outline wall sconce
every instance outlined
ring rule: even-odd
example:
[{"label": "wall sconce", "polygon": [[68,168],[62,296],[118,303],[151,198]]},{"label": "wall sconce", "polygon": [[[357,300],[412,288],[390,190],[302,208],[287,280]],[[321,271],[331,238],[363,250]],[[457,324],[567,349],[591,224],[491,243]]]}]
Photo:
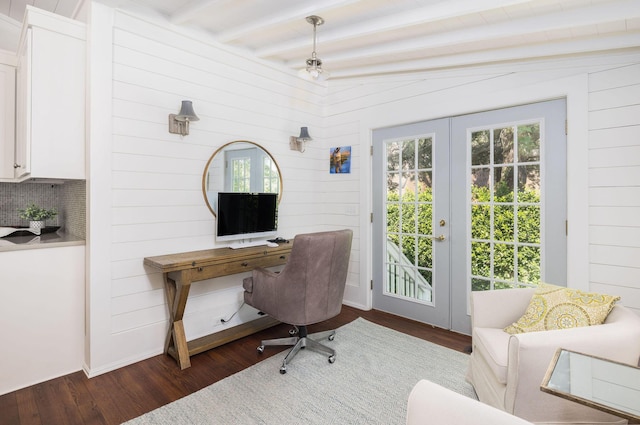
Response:
[{"label": "wall sconce", "polygon": [[310,136],[307,127],[300,127],[300,135],[296,137],[297,136],[290,136],[290,150],[296,150],[300,152],[305,152],[305,143],[314,140]]},{"label": "wall sconce", "polygon": [[189,134],[189,121],[198,121],[199,117],[195,113],[193,109],[192,101],[184,100],[183,99],[180,111],[177,115],[175,114],[169,114],[169,133],[175,134],[179,134],[183,136]]}]

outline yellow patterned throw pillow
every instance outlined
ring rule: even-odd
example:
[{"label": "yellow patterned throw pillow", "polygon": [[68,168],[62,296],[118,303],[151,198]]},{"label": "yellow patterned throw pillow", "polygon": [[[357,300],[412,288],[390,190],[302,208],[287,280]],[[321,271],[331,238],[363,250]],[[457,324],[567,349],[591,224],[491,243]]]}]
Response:
[{"label": "yellow patterned throw pillow", "polygon": [[553,285],[541,283],[536,290],[529,305],[524,314],[518,321],[503,330],[510,334],[516,334],[528,332],[563,329],[602,324],[620,297],[581,291]]}]

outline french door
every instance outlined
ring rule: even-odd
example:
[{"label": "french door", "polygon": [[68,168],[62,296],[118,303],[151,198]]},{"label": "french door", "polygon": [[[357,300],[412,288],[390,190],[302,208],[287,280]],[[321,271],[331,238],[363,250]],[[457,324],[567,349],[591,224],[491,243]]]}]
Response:
[{"label": "french door", "polygon": [[489,290],[536,285],[543,280],[562,285],[566,283],[566,164],[565,101],[559,100],[376,130],[373,135],[373,281],[373,304],[375,308],[462,333],[470,333],[468,300],[471,290]]},{"label": "french door", "polygon": [[374,283],[373,300],[374,308],[445,328],[449,327],[450,282],[449,197],[450,152],[449,119],[442,119],[377,130],[373,133],[374,190],[372,196],[374,208],[373,221],[373,279]]}]

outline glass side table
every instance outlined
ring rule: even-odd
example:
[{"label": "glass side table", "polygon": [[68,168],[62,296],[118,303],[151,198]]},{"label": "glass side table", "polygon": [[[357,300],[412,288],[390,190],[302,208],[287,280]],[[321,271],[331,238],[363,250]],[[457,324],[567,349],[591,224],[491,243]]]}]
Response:
[{"label": "glass side table", "polygon": [[640,424],[640,368],[560,348],[556,353],[550,364],[541,386],[542,391],[600,410],[629,420],[629,424]]}]

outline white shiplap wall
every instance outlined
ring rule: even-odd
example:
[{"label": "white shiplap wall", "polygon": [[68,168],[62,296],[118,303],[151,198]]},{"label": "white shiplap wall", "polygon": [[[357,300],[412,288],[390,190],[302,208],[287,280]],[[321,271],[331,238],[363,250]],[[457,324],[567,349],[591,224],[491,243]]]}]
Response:
[{"label": "white shiplap wall", "polygon": [[[260,144],[276,158],[282,172],[284,190],[279,212],[279,234],[284,237],[328,227],[317,212],[321,209],[319,172],[324,163],[321,146],[323,136],[322,119],[325,87],[300,80],[287,71],[252,62],[242,55],[207,41],[205,36],[176,29],[168,22],[92,3],[90,15],[90,170],[89,279],[88,306],[89,328],[85,357],[87,374],[95,375],[162,352],[168,317],[161,273],[143,266],[144,257],[215,247],[214,232],[215,222],[203,199],[201,185],[203,169],[209,158],[220,146],[234,140],[249,140]],[[186,328],[189,339],[224,328],[219,318],[229,316],[240,306],[242,274],[193,285],[186,313]],[[167,127],[168,113],[177,113],[182,99],[191,99],[200,120],[191,124],[189,137],[169,134]],[[297,135],[302,125],[307,125],[316,142],[308,143],[304,154],[289,149],[289,136]],[[257,317],[250,309],[243,309],[230,326]]]},{"label": "white shiplap wall", "polygon": [[590,280],[593,290],[606,290],[620,295],[623,303],[633,308],[640,314],[640,83],[640,64],[636,63],[589,74],[589,228]]},{"label": "white shiplap wall", "polygon": [[[619,163],[637,150],[625,123],[615,122],[605,125],[610,136],[625,133],[630,146],[598,146],[594,140],[598,111],[624,107],[629,112],[637,108],[637,79],[632,94],[625,92],[624,106],[593,100],[608,89],[615,95],[618,68],[636,76],[640,53],[546,61],[360,80],[330,81],[328,95],[324,87],[304,82],[283,70],[255,64],[243,56],[207,41],[206,36],[176,28],[161,18],[143,18],[135,14],[91,2],[90,49],[89,203],[88,266],[86,371],[92,376],[161,352],[167,326],[167,314],[160,274],[142,266],[143,257],[214,247],[214,220],[201,197],[201,175],[208,158],[218,147],[232,140],[251,140],[264,146],[277,159],[284,178],[284,194],[280,208],[281,236],[289,237],[302,232],[347,227],[355,231],[345,303],[364,308],[370,307],[371,251],[371,168],[369,151],[372,129],[567,96],[569,123],[569,214],[572,230],[569,243],[569,283],[581,289],[624,290],[624,303],[640,309],[638,270],[631,260],[623,265],[616,263],[602,247],[621,249],[629,259],[638,251],[637,238],[627,236],[611,241],[597,235],[599,213],[603,223],[619,222],[619,216],[632,217],[626,230],[637,232],[637,163]],[[187,332],[191,338],[220,327],[218,318],[232,314],[241,300],[240,275],[193,286],[188,307]],[[201,120],[191,125],[191,134],[183,138],[167,133],[167,114],[177,112],[182,99],[191,99]],[[328,169],[329,149],[338,146],[352,146],[352,169],[349,175],[331,175]],[[630,183],[598,187],[593,180],[602,168],[626,169],[636,178]],[[288,137],[306,125],[314,138],[303,155],[288,148]],[[609,165],[599,165],[588,150],[608,149]],[[248,312],[233,322],[248,320]]]},{"label": "white shiplap wall", "polygon": [[563,60],[544,60],[518,64],[496,65],[394,77],[367,79],[330,83],[327,104],[327,136],[333,146],[356,144],[359,182],[342,186],[329,181],[339,196],[336,202],[330,202],[331,196],[327,194],[326,219],[337,218],[352,206],[360,211],[359,229],[360,245],[360,286],[348,287],[347,298],[354,304],[371,305],[368,283],[371,278],[371,227],[367,219],[371,208],[371,162],[368,154],[372,129],[529,103],[562,97],[567,97],[568,133],[568,212],[569,216],[568,263],[568,283],[574,288],[620,294],[625,304],[640,311],[640,209],[640,159],[637,132],[640,122],[640,91],[638,87],[640,52],[626,54],[595,55]]}]

